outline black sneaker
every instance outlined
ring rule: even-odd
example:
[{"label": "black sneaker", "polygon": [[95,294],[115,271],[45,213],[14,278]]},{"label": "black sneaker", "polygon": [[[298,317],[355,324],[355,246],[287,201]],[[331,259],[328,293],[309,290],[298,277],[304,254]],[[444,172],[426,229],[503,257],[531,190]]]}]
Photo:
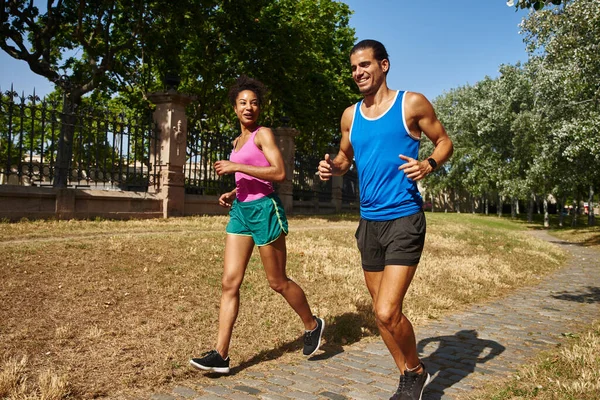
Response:
[{"label": "black sneaker", "polygon": [[323,319],[314,316],[317,323],[317,327],[311,331],[305,331],[304,338],[304,343],[303,354],[307,357],[312,355],[319,349],[321,342],[321,338],[325,327],[325,323]]},{"label": "black sneaker", "polygon": [[422,362],[421,364],[423,369],[421,373],[405,371],[405,375],[400,375],[399,385],[397,391],[389,400],[421,400],[425,386],[429,384],[431,378]]},{"label": "black sneaker", "polygon": [[219,352],[215,350],[202,354],[202,358],[194,358],[190,360],[190,364],[195,367],[202,370],[215,372],[217,373],[226,374],[230,372],[229,364],[230,358],[223,359]]}]

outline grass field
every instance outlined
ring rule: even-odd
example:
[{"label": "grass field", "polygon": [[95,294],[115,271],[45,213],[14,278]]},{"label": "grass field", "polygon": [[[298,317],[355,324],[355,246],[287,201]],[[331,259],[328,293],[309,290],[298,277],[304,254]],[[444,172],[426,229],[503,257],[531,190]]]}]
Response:
[{"label": "grass field", "polygon": [[[502,381],[498,381],[473,393],[468,399],[473,400],[524,400],[528,399],[543,400],[600,400],[600,321],[591,321],[588,326],[583,326],[576,332],[569,332],[566,338],[570,341],[565,345],[542,353],[530,364],[522,366],[514,376]],[[581,220],[577,228],[565,227],[560,229],[553,223],[553,228],[550,232],[553,236],[566,241],[577,243],[600,250],[600,226],[587,227]],[[532,224],[531,228],[540,228]]]},{"label": "grass field", "polygon": [[594,321],[589,326],[583,327],[580,332],[571,332],[567,335],[570,341],[563,347],[541,353],[531,364],[522,366],[512,378],[502,381],[491,383],[484,389],[472,393],[468,400],[514,400],[518,399],[553,400],[599,400],[600,393],[600,321]]},{"label": "grass field", "polygon": [[[0,355],[0,398],[124,398],[156,392],[163,387],[192,381],[201,385],[207,378],[188,367],[188,359],[212,348],[215,344],[226,217],[199,217],[148,221],[43,221],[0,224]],[[531,283],[560,266],[565,257],[559,250],[526,234],[524,225],[503,219],[462,214],[428,214],[428,233],[423,258],[404,305],[408,315],[416,325]],[[333,350],[377,334],[355,244],[356,216],[291,218],[288,240],[288,274],[304,289],[314,312],[327,320],[324,350]],[[250,261],[242,289],[240,315],[235,327],[230,354],[233,367],[241,370],[250,366],[267,369],[274,360],[292,361],[300,357],[302,323],[281,297],[269,289],[256,250]]]}]

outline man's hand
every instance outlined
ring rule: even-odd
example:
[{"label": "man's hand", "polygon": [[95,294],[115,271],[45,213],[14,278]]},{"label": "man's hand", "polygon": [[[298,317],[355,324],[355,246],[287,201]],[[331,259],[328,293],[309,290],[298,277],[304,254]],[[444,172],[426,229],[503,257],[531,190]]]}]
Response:
[{"label": "man's hand", "polygon": [[329,154],[325,154],[324,160],[319,161],[318,171],[320,178],[322,181],[326,181],[330,179],[333,175],[333,159],[332,161]]},{"label": "man's hand", "polygon": [[428,161],[419,161],[415,159],[402,155],[398,156],[403,160],[407,162],[399,167],[397,168],[402,171],[403,171],[408,178],[414,181],[417,181],[422,179],[427,175],[432,172],[432,168]]}]

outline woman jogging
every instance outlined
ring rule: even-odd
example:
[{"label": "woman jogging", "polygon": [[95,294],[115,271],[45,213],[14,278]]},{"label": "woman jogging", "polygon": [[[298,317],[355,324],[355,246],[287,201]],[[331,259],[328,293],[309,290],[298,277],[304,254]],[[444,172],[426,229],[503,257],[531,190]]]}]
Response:
[{"label": "woman jogging", "polygon": [[190,364],[197,368],[218,373],[230,373],[229,348],[234,324],[238,314],[240,299],[240,289],[254,245],[258,246],[261,259],[271,288],[282,295],[301,319],[305,330],[303,355],[310,356],[318,350],[324,328],[324,320],[313,315],[303,290],[286,275],[286,236],[288,232],[287,218],[280,200],[274,191],[272,182],[282,182],[285,178],[285,170],[282,156],[271,129],[257,125],[266,89],[261,82],[242,75],[230,89],[229,98],[240,123],[241,134],[235,139],[229,161],[225,160],[218,161],[213,165],[218,175],[235,173],[236,189],[220,196],[219,205],[230,208],[230,218],[227,229],[217,343],[215,349],[190,360]]}]

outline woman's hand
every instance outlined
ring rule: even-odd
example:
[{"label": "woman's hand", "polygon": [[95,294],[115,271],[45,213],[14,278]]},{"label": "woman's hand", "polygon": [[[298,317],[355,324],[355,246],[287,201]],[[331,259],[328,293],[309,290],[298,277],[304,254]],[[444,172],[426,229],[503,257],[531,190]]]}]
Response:
[{"label": "woman's hand", "polygon": [[233,190],[233,191],[222,194],[219,199],[219,205],[223,207],[228,208],[232,206],[232,204],[236,197],[236,190]]},{"label": "woman's hand", "polygon": [[236,169],[236,165],[238,164],[225,160],[222,160],[215,162],[214,165],[215,170],[219,176],[227,174],[231,174],[237,172]]}]

